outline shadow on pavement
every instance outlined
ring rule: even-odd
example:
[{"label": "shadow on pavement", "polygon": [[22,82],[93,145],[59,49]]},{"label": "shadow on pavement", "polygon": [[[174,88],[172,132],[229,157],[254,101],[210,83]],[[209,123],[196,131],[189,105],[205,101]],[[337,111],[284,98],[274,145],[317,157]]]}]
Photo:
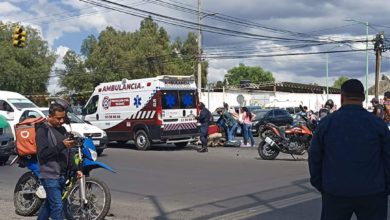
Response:
[{"label": "shadow on pavement", "polygon": [[[179,148],[172,144],[153,144],[148,151],[192,151],[197,149],[198,147],[198,146],[190,144],[183,148]],[[130,142],[124,143],[126,144],[121,143],[121,144],[113,142],[111,142],[110,144],[109,142],[108,148],[128,149],[131,150],[137,150],[137,149],[134,143]]]},{"label": "shadow on pavement", "polygon": [[[192,216],[188,219],[204,220],[202,219],[230,219],[234,220],[243,219],[268,219],[272,220],[277,219],[295,219],[306,220],[319,219],[321,207],[320,194],[313,189],[309,184],[307,179],[303,179],[292,183],[291,185],[258,192],[256,193],[239,196],[213,202],[202,204],[187,208],[165,213],[160,213],[160,216],[153,218],[158,220],[177,219],[181,219],[187,215]],[[157,204],[160,208],[157,210],[163,210],[159,204]]]}]

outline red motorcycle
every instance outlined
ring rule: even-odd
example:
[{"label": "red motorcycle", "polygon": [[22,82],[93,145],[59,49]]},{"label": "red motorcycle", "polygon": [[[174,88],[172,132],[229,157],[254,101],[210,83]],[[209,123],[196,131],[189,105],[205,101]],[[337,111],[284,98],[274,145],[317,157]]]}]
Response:
[{"label": "red motorcycle", "polygon": [[306,123],[301,123],[296,126],[292,127],[288,127],[282,128],[275,125],[271,123],[265,124],[264,140],[260,143],[258,148],[258,152],[261,158],[265,160],[272,160],[276,158],[280,152],[290,154],[295,159],[293,155],[303,155],[309,148],[313,133],[314,129],[314,124],[305,118]]}]

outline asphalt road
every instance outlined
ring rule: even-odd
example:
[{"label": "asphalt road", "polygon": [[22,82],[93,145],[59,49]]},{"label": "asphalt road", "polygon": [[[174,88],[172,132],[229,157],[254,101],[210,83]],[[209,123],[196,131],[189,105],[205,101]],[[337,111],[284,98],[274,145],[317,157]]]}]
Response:
[{"label": "asphalt road", "polygon": [[[308,170],[305,156],[294,160],[288,155],[280,155],[275,161],[265,161],[260,159],[255,148],[210,148],[208,153],[197,153],[191,146],[182,150],[160,146],[145,152],[135,150],[132,144],[119,146],[114,144],[98,159],[117,170],[114,174],[104,170],[98,170],[91,175],[104,181],[109,185],[112,195],[112,201],[109,219],[245,219],[282,220],[294,219],[311,220],[320,218],[320,196],[308,183]],[[17,167],[3,166],[0,171],[0,219],[33,219],[37,218],[23,218],[14,214],[12,199],[13,188],[18,178],[25,170]]]}]

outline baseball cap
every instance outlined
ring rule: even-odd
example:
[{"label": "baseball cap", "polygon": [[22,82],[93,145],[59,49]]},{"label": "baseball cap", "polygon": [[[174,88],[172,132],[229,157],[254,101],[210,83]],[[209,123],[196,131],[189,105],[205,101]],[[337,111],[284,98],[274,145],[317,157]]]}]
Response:
[{"label": "baseball cap", "polygon": [[341,92],[347,97],[360,98],[364,98],[364,89],[363,85],[359,80],[355,79],[349,79],[342,84],[341,88]]}]

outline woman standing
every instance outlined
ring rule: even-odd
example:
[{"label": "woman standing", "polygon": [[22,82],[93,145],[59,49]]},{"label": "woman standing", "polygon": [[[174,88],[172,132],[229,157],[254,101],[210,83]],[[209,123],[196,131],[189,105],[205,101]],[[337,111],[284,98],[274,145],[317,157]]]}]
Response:
[{"label": "woman standing", "polygon": [[243,110],[243,114],[242,116],[243,122],[242,127],[244,138],[244,145],[247,146],[248,144],[248,139],[250,138],[251,143],[251,147],[254,147],[255,144],[254,139],[252,132],[252,117],[253,117],[251,113],[247,107],[243,107],[242,110]]}]

